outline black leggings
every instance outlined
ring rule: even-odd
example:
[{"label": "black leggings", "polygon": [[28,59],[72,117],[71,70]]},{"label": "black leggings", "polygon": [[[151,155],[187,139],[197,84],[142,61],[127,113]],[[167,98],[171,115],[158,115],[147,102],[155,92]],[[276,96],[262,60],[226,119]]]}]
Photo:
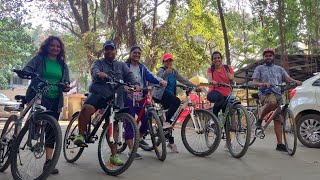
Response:
[{"label": "black leggings", "polygon": [[[166,91],[165,91],[163,95],[161,100],[159,100],[155,98],[153,98],[156,103],[158,103],[162,104],[163,108],[168,110],[166,114],[166,122],[172,123],[171,119],[172,117],[179,107],[181,102],[179,98],[178,98],[173,94]],[[168,139],[170,144],[174,144],[174,137],[171,135]]]},{"label": "black leggings", "polygon": [[211,92],[207,94],[207,100],[208,100],[213,103],[214,103],[213,112],[214,116],[215,114],[217,118],[218,116],[219,111],[223,108],[224,102],[226,101],[227,97],[224,96],[219,92],[215,90],[211,91]]},{"label": "black leggings", "polygon": [[173,94],[166,91],[165,90],[161,100],[159,100],[155,98],[153,98],[156,103],[158,103],[162,104],[163,108],[168,110],[166,114],[166,122],[172,123],[171,119],[172,117],[179,107],[181,102],[180,99]]},{"label": "black leggings", "polygon": [[[58,112],[58,108],[59,98],[54,99],[43,97],[42,96],[42,100],[41,105],[45,107],[46,107],[47,110],[51,110],[53,112],[47,113],[52,116],[57,120],[59,120],[60,112]],[[45,129],[45,135],[46,143],[46,147],[53,149],[54,148],[55,138],[52,126],[51,125],[47,125]]]}]

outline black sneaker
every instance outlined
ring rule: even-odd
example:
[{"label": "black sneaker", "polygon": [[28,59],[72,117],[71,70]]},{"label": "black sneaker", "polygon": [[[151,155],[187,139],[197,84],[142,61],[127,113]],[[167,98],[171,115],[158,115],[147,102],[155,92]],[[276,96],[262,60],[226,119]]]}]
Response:
[{"label": "black sneaker", "polygon": [[139,144],[145,146],[149,146],[149,145],[145,140],[141,139],[139,142]]},{"label": "black sneaker", "polygon": [[285,145],[283,144],[277,144],[276,150],[280,151],[287,152],[287,149]]},{"label": "black sneaker", "polygon": [[[46,161],[43,167],[43,171],[46,169],[49,164],[50,164],[51,160],[46,160]],[[55,168],[51,171],[51,174],[58,174],[59,172],[59,170]]]},{"label": "black sneaker", "polygon": [[[139,160],[143,158],[142,157],[139,153],[136,152],[135,160]],[[127,156],[128,158],[131,154],[132,153],[128,152]]]}]

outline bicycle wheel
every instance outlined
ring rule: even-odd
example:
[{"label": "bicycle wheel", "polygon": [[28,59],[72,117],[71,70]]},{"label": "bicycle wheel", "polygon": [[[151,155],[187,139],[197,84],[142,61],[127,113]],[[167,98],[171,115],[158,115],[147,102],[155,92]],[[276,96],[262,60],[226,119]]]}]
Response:
[{"label": "bicycle wheel", "polygon": [[289,155],[292,156],[295,154],[297,146],[297,133],[296,122],[292,112],[289,108],[286,108],[283,113],[283,124],[282,122],[283,127],[283,131],[284,141]]},{"label": "bicycle wheel", "polygon": [[218,122],[217,117],[208,111],[204,110],[194,110],[194,117],[191,117],[191,113],[186,117],[182,125],[181,130],[181,135],[183,143],[186,148],[191,154],[202,157],[207,156],[213,153],[218,147],[221,140],[221,130]]},{"label": "bicycle wheel", "polygon": [[150,134],[153,146],[154,149],[158,159],[162,161],[164,161],[166,158],[166,153],[167,155],[166,148],[166,140],[164,134],[163,127],[162,129],[162,124],[158,115],[155,110],[152,110],[148,112],[149,128],[149,134]]},{"label": "bicycle wheel", "polygon": [[226,135],[226,141],[228,149],[231,155],[236,158],[240,158],[246,153],[250,143],[251,132],[250,127],[250,118],[248,112],[246,108],[240,104],[237,104],[232,107],[232,114],[229,114],[226,121],[226,127],[225,125]]},{"label": "bicycle wheel", "polygon": [[1,133],[0,144],[0,172],[2,172],[6,170],[10,164],[11,153],[10,153],[15,139],[15,135],[16,127],[15,122],[19,121],[18,120],[18,116],[16,115],[11,115],[7,120]]},{"label": "bicycle wheel", "polygon": [[64,156],[67,162],[72,163],[78,160],[82,153],[84,149],[83,147],[79,147],[73,143],[73,142],[75,138],[79,133],[78,122],[79,112],[76,112],[72,117],[71,121],[69,123],[65,132],[64,138],[63,149]]},{"label": "bicycle wheel", "polygon": [[250,142],[249,146],[250,146],[255,142],[256,138],[255,132],[256,128],[256,124],[257,118],[254,112],[248,110],[248,111],[250,122],[249,121],[251,131],[251,135]]},{"label": "bicycle wheel", "polygon": [[[135,158],[139,142],[138,138],[139,134],[137,126],[135,121],[133,117],[130,115],[126,113],[119,113],[115,115],[115,120],[113,128],[114,132],[114,136],[115,144],[111,144],[109,141],[109,134],[108,136],[109,127],[103,129],[103,130],[99,139],[98,148],[98,155],[99,163],[102,169],[109,175],[115,176],[121,174],[129,168]],[[133,141],[133,148],[131,152],[125,153],[117,153],[117,145],[121,145],[121,141],[118,136],[121,132],[118,131],[125,125],[126,126],[131,126],[133,130],[134,134]],[[116,164],[112,162],[110,158],[113,156],[117,156],[123,161],[123,164]],[[113,155],[112,154],[110,146],[114,147],[116,153]]]},{"label": "bicycle wheel", "polygon": [[[40,114],[36,116],[34,122],[31,124],[33,120],[29,119],[18,135],[13,147],[12,156],[11,172],[14,179],[17,180],[35,179],[38,180],[46,179],[55,167],[58,161],[61,152],[62,144],[62,138],[60,126],[55,118],[47,114]],[[54,147],[53,152],[52,159],[50,163],[44,169],[44,164],[46,161],[46,146]]]}]

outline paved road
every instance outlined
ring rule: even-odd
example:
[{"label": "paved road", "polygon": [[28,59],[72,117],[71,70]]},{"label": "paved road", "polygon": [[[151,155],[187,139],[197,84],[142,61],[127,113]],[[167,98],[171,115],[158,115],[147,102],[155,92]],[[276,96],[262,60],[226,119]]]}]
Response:
[{"label": "paved road", "polygon": [[[60,171],[60,175],[53,175],[48,178],[50,180],[70,180],[111,179],[124,180],[128,179],[135,180],[144,179],[161,180],[165,179],[186,180],[207,180],[211,179],[222,180],[317,180],[319,179],[320,165],[320,149],[312,149],[304,147],[299,143],[297,152],[295,156],[291,157],[286,154],[275,150],[275,137],[272,131],[268,132],[266,139],[257,141],[254,145],[250,147],[246,155],[241,159],[234,159],[223,147],[225,142],[223,141],[219,148],[213,154],[208,157],[202,158],[191,155],[184,147],[179,136],[179,129],[176,129],[178,147],[181,153],[169,153],[165,162],[160,162],[152,152],[145,152],[139,149],[139,153],[143,156],[143,160],[136,160],[126,172],[116,177],[106,175],[99,166],[97,155],[97,144],[93,145],[88,148],[77,162],[73,164],[66,163],[62,155],[58,164],[58,168]],[[11,180],[12,178],[9,169],[4,173],[0,173],[0,180]],[[67,123],[61,123],[63,131]]]}]

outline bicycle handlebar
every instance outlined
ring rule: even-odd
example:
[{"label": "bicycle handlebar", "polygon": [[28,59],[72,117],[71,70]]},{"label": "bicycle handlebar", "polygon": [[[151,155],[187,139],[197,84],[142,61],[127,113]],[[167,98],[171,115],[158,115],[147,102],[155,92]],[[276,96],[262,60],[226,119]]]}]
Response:
[{"label": "bicycle handlebar", "polygon": [[22,79],[38,79],[38,80],[46,85],[57,86],[64,89],[66,88],[66,85],[60,82],[56,83],[50,83],[47,81],[41,78],[40,77],[38,74],[31,72],[23,70],[21,70],[13,69],[13,73],[14,71],[18,76],[19,77]]}]

